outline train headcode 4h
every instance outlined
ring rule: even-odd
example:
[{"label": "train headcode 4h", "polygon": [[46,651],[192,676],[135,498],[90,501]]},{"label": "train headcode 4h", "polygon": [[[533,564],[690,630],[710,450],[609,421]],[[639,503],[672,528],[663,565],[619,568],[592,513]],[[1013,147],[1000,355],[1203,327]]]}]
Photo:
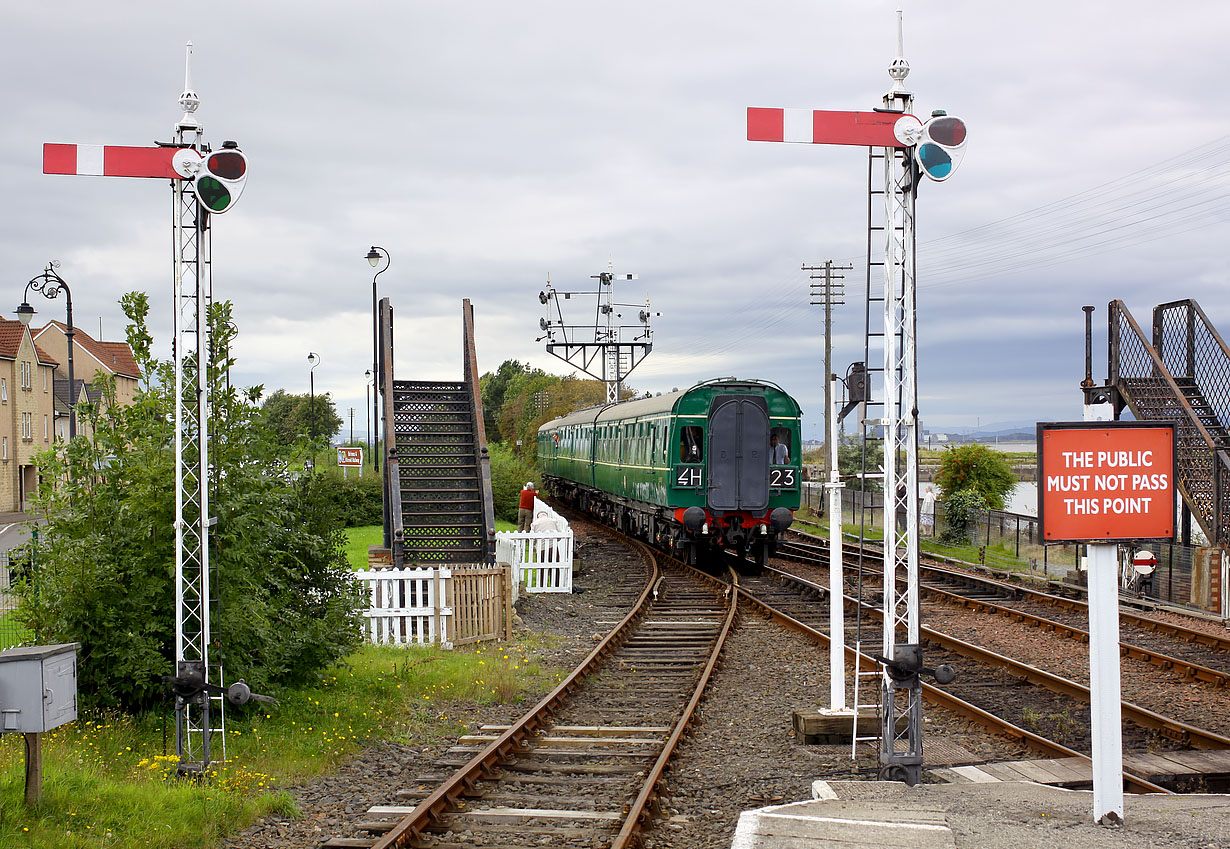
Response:
[{"label": "train headcode 4h", "polygon": [[1175,490],[1176,460],[1174,425],[1136,422],[1039,423],[1038,440],[1039,519],[1046,542],[1106,542],[1174,538],[1176,513]]}]

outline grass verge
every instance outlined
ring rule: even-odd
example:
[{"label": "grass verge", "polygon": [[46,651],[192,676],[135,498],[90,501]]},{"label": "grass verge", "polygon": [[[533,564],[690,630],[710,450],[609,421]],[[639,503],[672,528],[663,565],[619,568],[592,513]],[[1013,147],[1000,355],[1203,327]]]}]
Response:
[{"label": "grass verge", "polygon": [[324,772],[377,740],[425,741],[464,732],[464,714],[475,704],[514,704],[560,680],[558,672],[542,669],[531,655],[543,638],[528,638],[512,643],[489,644],[472,650],[445,651],[427,647],[366,647],[309,686],[277,692],[278,706],[255,703],[226,710],[226,759],[201,780],[192,782],[175,777],[174,717],[83,713],[78,721],[43,734],[44,781],[41,802],[30,808],[24,804],[23,740],[19,734],[0,735],[0,846],[39,849],[54,847],[149,847],[153,849],[204,849],[266,815],[296,816],[292,796],[280,789]]}]

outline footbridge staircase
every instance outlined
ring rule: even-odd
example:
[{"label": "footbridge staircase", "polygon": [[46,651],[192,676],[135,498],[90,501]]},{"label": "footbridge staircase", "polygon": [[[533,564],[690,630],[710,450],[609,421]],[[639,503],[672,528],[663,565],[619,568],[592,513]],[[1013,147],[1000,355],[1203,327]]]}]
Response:
[{"label": "footbridge staircase", "polygon": [[1151,334],[1147,336],[1120,299],[1109,303],[1109,397],[1117,419],[1125,406],[1137,420],[1174,422],[1177,435],[1177,483],[1185,504],[1183,528],[1184,543],[1190,543],[1190,517],[1195,519],[1211,544],[1225,547],[1230,541],[1230,350],[1195,300],[1187,299],[1159,305],[1154,309]]},{"label": "footbridge staircase", "polygon": [[392,372],[393,355],[392,308],[387,298],[380,302],[382,417],[386,443],[384,475],[385,499],[385,545],[394,568],[456,564],[486,564],[494,561],[495,529],[490,470],[475,351],[473,310],[469,300],[463,300],[463,374],[461,382],[396,380]]}]

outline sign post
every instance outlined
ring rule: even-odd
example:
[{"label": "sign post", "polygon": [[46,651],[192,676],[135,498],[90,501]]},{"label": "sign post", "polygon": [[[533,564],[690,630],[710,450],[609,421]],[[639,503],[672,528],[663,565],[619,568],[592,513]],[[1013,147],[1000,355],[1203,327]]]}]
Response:
[{"label": "sign post", "polygon": [[1175,527],[1176,432],[1170,423],[1089,421],[1078,423],[1037,424],[1039,516],[1044,542],[1087,542],[1087,582],[1089,613],[1091,718],[1094,820],[1101,825],[1121,825],[1124,819],[1119,628],[1118,542],[1146,539],[1173,539]]}]

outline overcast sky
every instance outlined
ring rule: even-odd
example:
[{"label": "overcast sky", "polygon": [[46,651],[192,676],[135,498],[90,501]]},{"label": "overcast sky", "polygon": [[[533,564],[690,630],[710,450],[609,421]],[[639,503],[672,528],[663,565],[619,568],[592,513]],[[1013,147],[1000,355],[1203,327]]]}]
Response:
[{"label": "overcast sky", "polygon": [[[315,391],[331,393],[344,419],[353,406],[356,436],[366,428],[364,372],[371,363],[371,244],[387,248],[393,261],[378,283],[395,307],[396,376],[400,379],[461,379],[460,299],[475,303],[479,367],[489,371],[511,357],[563,374],[570,370],[535,343],[546,277],[561,290],[584,288],[609,265],[640,277],[620,287],[621,300],[653,302],[654,351],[628,380],[638,390],[662,391],[719,375],[774,379],[803,403],[807,438],[818,435],[822,394],[822,309],[808,305],[808,264],[848,263],[846,304],[835,313],[834,369],[863,358],[867,181],[866,149],[746,142],[747,106],[872,110],[889,86],[897,7],[905,11],[905,51],[918,115],[941,107],[969,124],[967,157],[951,181],[923,186],[918,202],[919,412],[927,429],[1080,418],[1084,304],[1096,305],[1095,379],[1105,378],[1105,304],[1121,297],[1145,327],[1154,304],[1195,297],[1225,335],[1230,329],[1225,250],[1230,199],[1230,123],[1223,96],[1230,9],[1224,3],[1066,2],[637,2],[217,2],[194,4],[67,2],[7,5],[0,15],[0,195],[5,199],[0,254],[12,314],[26,282],[54,258],[73,290],[75,322],[93,335],[123,339],[119,295],[137,289],[151,295],[158,354],[171,352],[171,194],[164,181],[41,174],[43,141],[143,145],[172,139],[183,82],[184,43],[194,41],[193,78],[207,143],[236,139],[251,161],[250,180],[238,205],[213,221],[214,296],[232,300],[239,332],[235,383],[307,392],[309,351],[320,354]],[[40,318],[62,317],[62,303],[36,300]]]}]

